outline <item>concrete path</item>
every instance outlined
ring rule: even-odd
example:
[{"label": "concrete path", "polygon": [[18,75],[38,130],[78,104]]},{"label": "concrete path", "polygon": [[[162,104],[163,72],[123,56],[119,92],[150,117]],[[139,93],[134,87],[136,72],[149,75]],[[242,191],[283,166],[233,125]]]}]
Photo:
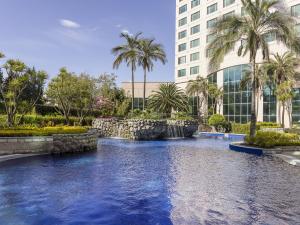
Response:
[{"label": "concrete path", "polygon": [[295,152],[290,152],[278,154],[276,154],[274,155],[280,158],[286,162],[292,165],[296,166],[300,166],[300,151],[293,151]]}]

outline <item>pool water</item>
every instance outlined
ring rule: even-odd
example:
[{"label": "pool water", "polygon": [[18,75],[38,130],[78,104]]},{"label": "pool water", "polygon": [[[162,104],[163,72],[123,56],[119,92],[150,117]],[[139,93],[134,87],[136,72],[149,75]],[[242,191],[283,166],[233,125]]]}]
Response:
[{"label": "pool water", "polygon": [[0,164],[0,225],[57,225],[61,224],[76,225],[92,225],[96,224],[125,225],[212,224],[300,224],[300,169],[289,165],[276,158],[265,156],[261,157],[228,150],[229,141],[217,137],[212,139],[206,138],[199,138],[179,140],[144,142],[134,142],[122,140],[100,139],[98,151],[93,153],[63,156],[42,156],[8,161]]}]

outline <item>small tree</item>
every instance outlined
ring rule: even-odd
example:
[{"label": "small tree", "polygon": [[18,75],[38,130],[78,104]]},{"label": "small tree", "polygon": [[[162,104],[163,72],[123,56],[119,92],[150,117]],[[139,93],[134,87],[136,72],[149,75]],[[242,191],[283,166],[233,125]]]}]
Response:
[{"label": "small tree", "polygon": [[22,62],[18,60],[12,60],[12,59],[7,61],[3,67],[6,72],[5,76],[1,70],[0,73],[0,93],[4,103],[6,111],[7,117],[7,125],[10,127],[15,125],[15,116],[16,116],[21,97],[28,83],[28,74],[26,74],[26,65]]},{"label": "small tree", "polygon": [[294,95],[293,90],[293,83],[289,81],[285,81],[283,82],[277,86],[276,93],[277,98],[280,102],[282,106],[282,126],[284,129],[285,125],[285,112],[288,112],[288,114],[291,121],[292,105],[292,100]]},{"label": "small tree", "polygon": [[65,117],[66,124],[70,125],[70,111],[74,103],[74,99],[75,99],[78,91],[80,91],[75,88],[75,84],[77,80],[75,75],[69,72],[68,72],[66,68],[61,68],[59,73],[56,77],[52,79],[48,86],[48,88],[46,94],[49,101],[51,103],[55,106],[57,112]]},{"label": "small tree", "polygon": [[220,113],[220,109],[223,102],[223,97],[224,93],[222,88],[217,88],[219,87],[215,84],[209,84],[208,89],[208,95],[212,100],[212,105],[213,115],[214,113],[215,115],[217,106],[219,106],[219,115]]}]

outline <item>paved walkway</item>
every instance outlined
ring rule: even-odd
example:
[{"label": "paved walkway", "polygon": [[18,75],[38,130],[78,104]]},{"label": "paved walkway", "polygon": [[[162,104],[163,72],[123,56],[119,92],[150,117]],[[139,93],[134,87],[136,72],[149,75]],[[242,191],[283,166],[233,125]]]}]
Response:
[{"label": "paved walkway", "polygon": [[295,152],[290,152],[278,154],[274,155],[276,156],[287,162],[292,165],[296,166],[300,166],[300,151],[293,151]]}]

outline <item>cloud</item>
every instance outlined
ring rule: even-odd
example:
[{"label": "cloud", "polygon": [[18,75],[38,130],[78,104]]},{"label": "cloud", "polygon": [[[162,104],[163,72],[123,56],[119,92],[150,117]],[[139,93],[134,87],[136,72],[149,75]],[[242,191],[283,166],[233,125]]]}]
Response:
[{"label": "cloud", "polygon": [[60,22],[60,24],[64,27],[73,29],[80,28],[80,24],[77,23],[73,21],[65,19],[61,19]]},{"label": "cloud", "polygon": [[128,31],[130,30],[125,29],[122,29],[121,32],[125,34],[127,34],[131,36],[134,35]]},{"label": "cloud", "polygon": [[117,24],[116,27],[117,28],[121,28],[123,26],[121,24]]}]

